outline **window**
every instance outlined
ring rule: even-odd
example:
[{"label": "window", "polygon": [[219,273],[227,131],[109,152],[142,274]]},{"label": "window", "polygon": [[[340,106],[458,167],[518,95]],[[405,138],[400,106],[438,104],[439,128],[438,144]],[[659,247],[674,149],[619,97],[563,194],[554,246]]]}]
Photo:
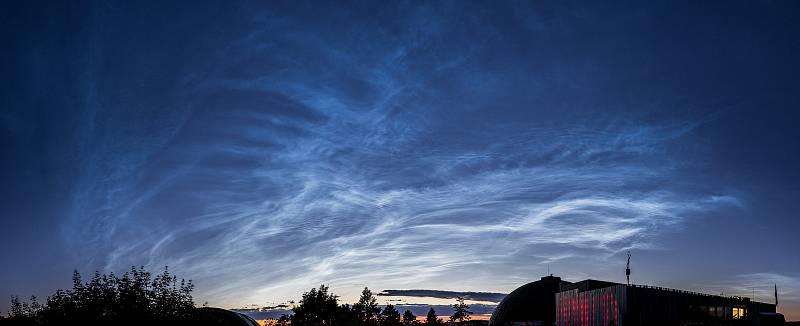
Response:
[{"label": "window", "polygon": [[739,319],[745,317],[745,309],[743,308],[738,308],[734,307],[732,310],[732,315],[733,319]]}]

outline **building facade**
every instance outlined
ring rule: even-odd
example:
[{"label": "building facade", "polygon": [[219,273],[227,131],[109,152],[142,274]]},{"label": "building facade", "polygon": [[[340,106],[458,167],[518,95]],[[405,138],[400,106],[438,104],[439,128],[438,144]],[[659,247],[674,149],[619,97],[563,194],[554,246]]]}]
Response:
[{"label": "building facade", "polygon": [[767,324],[763,321],[775,319],[775,305],[751,301],[749,298],[718,296],[658,287],[620,284],[588,280],[564,286],[555,296],[556,306],[556,325],[572,326],[579,325],[583,326],[672,325],[740,325]]},{"label": "building facade", "polygon": [[490,322],[491,326],[510,325],[525,325],[592,326],[665,325],[684,326],[695,325],[728,326],[746,325],[753,326],[784,325],[783,315],[776,313],[776,305],[752,301],[748,298],[719,296],[651,286],[631,285],[595,280],[586,280],[574,283],[565,281],[551,275],[522,286],[508,295],[498,306],[493,314]]},{"label": "building facade", "polygon": [[574,288],[560,292],[555,294],[556,308],[556,325],[619,325],[621,319],[625,316],[627,305],[626,287],[623,285],[616,285],[587,291],[582,291],[578,288]]}]

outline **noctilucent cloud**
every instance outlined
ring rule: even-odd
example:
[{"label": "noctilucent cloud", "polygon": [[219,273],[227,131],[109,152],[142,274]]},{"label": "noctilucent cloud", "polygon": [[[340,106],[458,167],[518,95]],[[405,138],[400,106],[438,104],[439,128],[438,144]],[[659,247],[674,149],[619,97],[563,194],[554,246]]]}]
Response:
[{"label": "noctilucent cloud", "polygon": [[345,301],[353,301],[362,288],[507,292],[550,272],[572,281],[589,278],[624,281],[626,251],[632,251],[632,282],[773,301],[773,284],[777,284],[783,314],[800,320],[800,220],[797,205],[800,201],[800,9],[797,2],[665,2],[660,3],[484,2],[239,3],[147,4],[129,1],[88,3],[23,1],[0,9],[0,181],[0,310],[7,310],[9,295],[44,295],[70,285],[71,270],[121,272],[137,264],[156,270],[165,266],[196,283],[195,301],[226,307],[287,301],[320,284],[326,284]]}]

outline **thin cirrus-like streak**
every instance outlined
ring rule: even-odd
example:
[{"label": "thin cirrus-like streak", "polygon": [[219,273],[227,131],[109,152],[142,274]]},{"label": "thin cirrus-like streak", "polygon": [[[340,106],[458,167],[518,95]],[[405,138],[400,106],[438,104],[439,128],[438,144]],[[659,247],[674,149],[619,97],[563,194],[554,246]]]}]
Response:
[{"label": "thin cirrus-like streak", "polygon": [[[734,195],[689,190],[674,180],[678,163],[664,157],[664,146],[702,125],[702,120],[642,123],[635,118],[563,122],[537,118],[496,120],[504,111],[487,110],[483,107],[522,105],[504,102],[506,92],[546,93],[547,77],[531,76],[530,88],[520,89],[514,82],[524,72],[484,69],[474,63],[491,50],[474,41],[442,55],[436,45],[451,41],[447,26],[422,26],[372,48],[357,37],[346,38],[292,25],[281,20],[261,17],[259,27],[209,53],[211,63],[191,67],[194,72],[177,80],[175,94],[147,115],[134,110],[103,111],[100,104],[116,102],[104,97],[103,85],[87,82],[78,182],[64,230],[71,246],[114,272],[131,265],[170,266],[198,282],[198,297],[229,305],[257,302],[267,297],[291,298],[307,288],[324,282],[342,286],[345,292],[366,285],[394,288],[435,286],[456,287],[477,279],[489,290],[507,286],[507,281],[486,278],[503,270],[514,281],[530,276],[524,266],[577,260],[602,261],[625,249],[657,247],[650,235],[664,227],[678,227],[694,214],[742,204]],[[420,18],[437,12],[421,9],[398,23],[403,26],[434,21]],[[477,121],[460,121],[453,112],[481,113]],[[489,27],[479,37],[490,42],[503,36]],[[359,36],[390,35],[390,31],[378,28]],[[166,121],[152,127],[151,120]]]}]

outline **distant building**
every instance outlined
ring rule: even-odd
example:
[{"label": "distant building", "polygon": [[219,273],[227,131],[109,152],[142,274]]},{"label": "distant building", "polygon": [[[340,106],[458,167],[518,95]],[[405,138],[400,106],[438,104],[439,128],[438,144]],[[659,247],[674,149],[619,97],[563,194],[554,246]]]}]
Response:
[{"label": "distant building", "polygon": [[491,318],[490,326],[517,325],[599,326],[656,325],[783,325],[784,317],[775,311],[776,305],[752,301],[748,298],[716,296],[666,288],[636,285],[627,285],[618,283],[594,280],[588,280],[572,283],[551,275],[534,282],[524,285],[509,294],[497,307]]}]

